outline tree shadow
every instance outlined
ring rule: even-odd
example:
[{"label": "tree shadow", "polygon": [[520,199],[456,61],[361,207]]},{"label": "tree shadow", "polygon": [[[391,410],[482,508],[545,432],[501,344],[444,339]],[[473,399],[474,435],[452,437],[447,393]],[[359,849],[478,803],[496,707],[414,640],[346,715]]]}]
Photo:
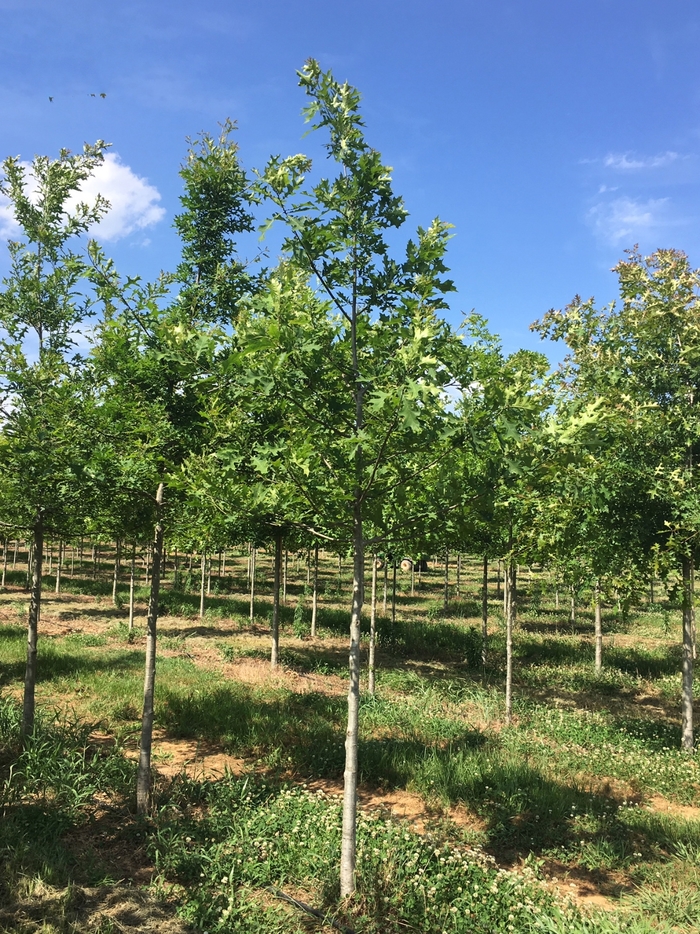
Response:
[{"label": "tree shadow", "polygon": [[[98,655],[94,654],[77,654],[58,652],[51,643],[40,643],[37,664],[37,682],[41,683],[68,676],[96,672],[130,671],[144,669],[145,653],[139,650],[112,651]],[[0,663],[0,685],[6,685],[24,677],[26,662],[22,661]]]}]

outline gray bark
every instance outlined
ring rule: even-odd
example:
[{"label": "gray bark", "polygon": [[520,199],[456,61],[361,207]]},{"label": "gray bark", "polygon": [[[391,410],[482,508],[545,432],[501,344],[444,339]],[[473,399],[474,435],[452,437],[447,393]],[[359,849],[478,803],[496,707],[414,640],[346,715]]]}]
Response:
[{"label": "gray bark", "polygon": [[28,630],[27,652],[23,700],[22,737],[26,740],[32,733],[34,728],[35,708],[35,690],[36,686],[38,629],[40,618],[42,591],[42,567],[44,534],[43,521],[43,514],[40,509],[35,518],[31,548],[31,568],[32,566]]},{"label": "gray bark", "polygon": [[483,559],[482,594],[482,664],[486,668],[487,660],[488,626],[488,557],[484,554]]},{"label": "gray bark", "polygon": [[312,606],[311,629],[311,637],[316,638],[318,599],[318,578],[319,552],[318,545],[316,545],[314,551],[314,564],[313,587]]},{"label": "gray bark", "polygon": [[444,577],[444,607],[447,611],[449,600],[449,551],[446,551],[445,554]]},{"label": "gray bark", "polygon": [[370,627],[369,653],[368,668],[368,688],[370,695],[374,696],[375,692],[375,659],[376,637],[376,616],[377,594],[377,560],[376,555],[372,554],[372,579],[371,602]]},{"label": "gray bark", "polygon": [[62,564],[63,562],[63,550],[64,548],[63,541],[59,538],[58,549],[58,553],[56,565],[55,594],[60,594]]},{"label": "gray bark", "polygon": [[199,614],[201,620],[204,616],[205,604],[206,582],[206,555],[203,551],[201,554],[200,569],[201,573],[200,578],[200,603]]},{"label": "gray bark", "polygon": [[513,657],[512,637],[516,616],[516,605],[517,593],[516,589],[517,571],[516,563],[510,558],[506,565],[504,578],[505,586],[506,610],[506,677],[505,700],[505,719],[507,724],[512,723],[512,691]]},{"label": "gray bark", "polygon": [[147,814],[149,802],[153,723],[154,719],[154,696],[156,665],[156,633],[157,627],[161,561],[163,538],[162,508],[164,487],[162,482],[158,488],[156,496],[157,512],[157,519],[154,532],[153,561],[147,623],[147,634],[143,708],[141,738],[137,774],[137,814],[142,817]]},{"label": "gray bark", "polygon": [[129,622],[128,626],[129,630],[129,642],[133,642],[134,620],[134,605],[135,583],[136,546],[135,542],[132,546],[132,553],[130,565],[130,578],[129,601]]},{"label": "gray bark", "polygon": [[690,754],[694,752],[693,693],[693,676],[694,672],[693,643],[694,614],[692,584],[693,580],[692,560],[688,557],[683,557],[682,562],[683,592],[683,642],[682,665],[682,749]]},{"label": "gray bark", "polygon": [[602,610],[600,581],[598,578],[595,585],[595,668],[596,674],[600,674],[602,670],[602,652],[603,644],[602,621]]},{"label": "gray bark", "polygon": [[253,547],[250,554],[250,610],[249,615],[251,626],[254,622],[254,611],[255,589],[256,565],[257,548]]},{"label": "gray bark", "polygon": [[280,598],[281,580],[283,559],[282,550],[282,534],[278,531],[275,535],[274,572],[273,595],[273,607],[271,631],[271,666],[273,669],[278,665],[279,655],[279,630]]},{"label": "gray bark", "polygon": [[3,589],[6,585],[6,578],[8,558],[8,540],[7,537],[4,541],[3,554],[3,561],[2,580],[0,585]]},{"label": "gray bark", "polygon": [[116,607],[117,601],[117,594],[121,560],[121,541],[117,539],[115,547],[115,557],[113,581],[112,602]]}]

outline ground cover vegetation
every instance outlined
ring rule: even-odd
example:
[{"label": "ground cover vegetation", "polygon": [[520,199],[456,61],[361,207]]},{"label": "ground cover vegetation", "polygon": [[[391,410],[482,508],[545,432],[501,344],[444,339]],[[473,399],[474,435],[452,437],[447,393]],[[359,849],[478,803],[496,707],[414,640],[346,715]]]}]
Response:
[{"label": "ground cover vegetation", "polygon": [[[104,156],[105,143],[31,164],[5,161],[3,186],[21,230],[0,295],[0,528],[1,826],[0,929],[10,931],[476,931],[681,931],[699,929],[700,799],[693,724],[694,572],[698,538],[699,275],[680,251],[632,252],[619,264],[620,304],[602,310],[579,298],[534,326],[567,346],[565,363],[553,373],[544,355],[524,351],[508,356],[475,314],[454,331],[441,317],[454,284],[447,277],[448,224],[436,218],[397,248],[407,211],[380,156],[366,140],[358,92],[309,61],[299,74],[307,121],[326,137],[330,176],[317,181],[307,156],[274,157],[258,172],[244,170],[229,122],[192,140],[182,168],[181,265],[152,284],[123,277],[87,233],[108,206],[79,204],[79,186]],[[249,238],[282,227],[281,257],[273,266]],[[76,333],[89,324],[92,350],[76,354]]]}]

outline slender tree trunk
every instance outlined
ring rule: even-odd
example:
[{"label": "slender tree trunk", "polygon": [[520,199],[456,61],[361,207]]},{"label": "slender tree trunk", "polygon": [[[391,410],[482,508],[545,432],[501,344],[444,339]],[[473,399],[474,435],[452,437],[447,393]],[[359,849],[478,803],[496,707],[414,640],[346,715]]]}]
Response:
[{"label": "slender tree trunk", "polygon": [[200,578],[200,604],[199,613],[200,619],[204,619],[206,583],[206,555],[203,551],[201,554],[200,569],[201,573]]},{"label": "slender tree trunk", "polygon": [[500,558],[497,565],[497,586],[496,595],[497,599],[500,599],[502,595],[501,590],[501,573],[502,563]]},{"label": "slender tree trunk", "polygon": [[93,542],[92,549],[93,576],[93,580],[97,580],[97,570],[98,566],[97,553],[97,544]]},{"label": "slender tree trunk", "polygon": [[506,724],[510,724],[512,720],[512,685],[513,663],[513,647],[512,642],[516,613],[516,604],[517,594],[516,590],[517,570],[516,563],[510,558],[506,564],[505,573],[506,609],[506,689],[505,694],[506,718]]},{"label": "slender tree trunk", "polygon": [[120,539],[117,539],[115,549],[115,557],[113,581],[113,586],[112,599],[113,605],[117,606],[117,594],[121,561],[121,543]]},{"label": "slender tree trunk", "polygon": [[343,810],[341,844],[340,889],[341,898],[351,895],[355,889],[356,842],[359,715],[360,685],[360,647],[364,576],[364,539],[360,496],[356,494],[353,515],[353,540],[354,550],[353,573],[353,592],[350,635],[348,712],[345,748],[346,753],[344,776]]},{"label": "slender tree trunk", "polygon": [[255,547],[252,546],[250,556],[250,614],[249,612],[251,626],[254,622],[254,611],[255,589],[256,563],[256,557],[257,551]]},{"label": "slender tree trunk", "polygon": [[17,557],[18,553],[19,541],[15,539],[14,548],[12,570],[16,570]]},{"label": "slender tree trunk", "polygon": [[599,578],[595,585],[595,668],[596,674],[600,674],[602,670],[602,651],[603,647],[602,616],[601,589]]},{"label": "slender tree trunk", "polygon": [[393,563],[392,586],[392,609],[391,613],[392,619],[392,623],[395,623],[396,617],[396,602],[397,580],[397,561],[395,558]]},{"label": "slender tree trunk", "polygon": [[693,572],[691,557],[682,557],[683,594],[683,642],[682,665],[682,748],[689,753],[694,753],[693,693],[693,671],[694,665],[693,646],[694,613],[692,588]]},{"label": "slender tree trunk", "polygon": [[384,559],[383,576],[383,613],[385,617],[387,613],[388,582],[388,558],[386,555]]},{"label": "slender tree trunk", "polygon": [[134,541],[132,548],[132,552],[130,566],[130,578],[129,601],[129,642],[132,642],[134,637],[134,607],[136,560],[136,545]]},{"label": "slender tree trunk", "polygon": [[71,565],[70,576],[72,580],[74,576],[75,556],[76,549],[74,543],[71,546]]},{"label": "slender tree trunk", "polygon": [[456,578],[456,594],[459,600],[461,596],[461,553],[457,553]]},{"label": "slender tree trunk", "polygon": [[307,578],[306,582],[307,586],[310,586],[311,580],[311,549],[307,547]]},{"label": "slender tree trunk", "polygon": [[339,552],[338,557],[338,594],[340,595],[342,592],[342,556]]},{"label": "slender tree trunk", "polygon": [[571,585],[570,590],[570,622],[572,634],[573,636],[575,633],[576,617],[576,613],[575,590],[574,585]]},{"label": "slender tree trunk", "polygon": [[8,559],[8,540],[6,537],[4,541],[3,554],[3,561],[2,580],[1,585],[4,589],[6,585],[6,579]]},{"label": "slender tree trunk", "polygon": [[318,545],[316,545],[314,549],[314,564],[313,587],[312,606],[311,629],[311,637],[316,638],[318,599],[318,580],[319,552]]},{"label": "slender tree trunk", "polygon": [[63,560],[63,550],[64,548],[63,541],[59,538],[58,547],[58,552],[56,566],[55,594],[60,594],[62,564]]},{"label": "slender tree trunk", "polygon": [[48,569],[47,573],[51,576],[52,570],[52,560],[53,554],[52,543],[48,542],[46,546],[46,550],[48,559]]},{"label": "slender tree trunk", "polygon": [[485,669],[487,662],[488,624],[488,556],[484,554],[483,559],[482,594],[482,663]]},{"label": "slender tree trunk", "polygon": [[137,774],[137,814],[142,817],[147,814],[149,802],[153,722],[154,722],[154,698],[156,647],[156,635],[158,612],[161,560],[163,541],[162,507],[164,487],[162,482],[158,488],[156,496],[157,512],[157,520],[154,532],[152,577],[147,620],[147,635],[143,709],[141,738]]},{"label": "slender tree trunk", "polygon": [[211,593],[211,583],[212,567],[212,563],[211,556],[208,556],[206,563],[206,572],[207,576],[206,591],[208,597]]},{"label": "slender tree trunk", "polygon": [[281,531],[276,531],[275,536],[274,571],[273,598],[273,607],[271,631],[271,668],[276,668],[279,658],[279,627],[280,605],[280,594],[283,559],[282,549],[283,539]]},{"label": "slender tree trunk", "polygon": [[449,600],[449,552],[447,549],[445,553],[444,576],[444,607],[447,611]]},{"label": "slender tree trunk", "polygon": [[376,621],[377,587],[377,562],[376,555],[372,553],[372,579],[371,602],[370,625],[369,655],[368,668],[368,688],[370,695],[374,696],[375,692],[375,667]]},{"label": "slender tree trunk", "polygon": [[43,513],[40,509],[35,516],[31,549],[32,555],[31,565],[32,569],[28,629],[27,653],[23,701],[22,736],[25,740],[32,734],[34,728],[38,630],[40,618],[42,591],[42,565],[44,540]]},{"label": "slender tree trunk", "polygon": [[410,570],[411,576],[411,597],[415,597],[415,561],[411,558],[411,566]]},{"label": "slender tree trunk", "polygon": [[283,576],[283,592],[282,601],[285,606],[287,603],[287,589],[288,567],[288,552],[286,548],[284,551]]}]

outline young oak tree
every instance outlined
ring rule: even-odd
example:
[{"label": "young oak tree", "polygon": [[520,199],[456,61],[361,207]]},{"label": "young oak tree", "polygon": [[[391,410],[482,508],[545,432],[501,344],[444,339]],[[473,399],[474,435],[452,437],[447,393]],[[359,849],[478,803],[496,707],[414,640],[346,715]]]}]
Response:
[{"label": "young oak tree", "polygon": [[[260,384],[287,402],[286,415],[296,478],[319,506],[318,525],[345,529],[337,538],[351,541],[353,556],[353,593],[350,628],[349,682],[340,878],[341,896],[351,895],[355,887],[355,868],[360,668],[360,622],[364,598],[365,520],[376,507],[391,464],[417,448],[429,449],[444,434],[451,419],[440,394],[452,376],[445,361],[459,342],[435,313],[445,306],[444,294],[454,287],[444,276],[448,225],[438,220],[407,244],[405,259],[392,259],[386,232],[403,224],[407,215],[402,200],[392,191],[390,171],[365,139],[357,89],[338,82],[311,59],[298,75],[311,104],[303,112],[314,128],[329,133],[328,154],[338,167],[338,174],[304,190],[305,176],[312,166],[306,157],[272,158],[259,178],[258,191],[275,205],[271,220],[285,223],[288,233],[283,248],[289,262],[307,275],[324,305],[332,336],[328,341],[328,325],[319,332],[311,315],[298,308],[295,325],[305,337],[293,346],[280,343],[283,333],[274,319],[255,318],[258,331],[267,329],[270,359],[285,360],[286,366],[272,365],[277,381],[261,375]],[[285,450],[276,457],[275,470],[287,470]],[[314,365],[320,351],[326,362],[321,376]]]}]

